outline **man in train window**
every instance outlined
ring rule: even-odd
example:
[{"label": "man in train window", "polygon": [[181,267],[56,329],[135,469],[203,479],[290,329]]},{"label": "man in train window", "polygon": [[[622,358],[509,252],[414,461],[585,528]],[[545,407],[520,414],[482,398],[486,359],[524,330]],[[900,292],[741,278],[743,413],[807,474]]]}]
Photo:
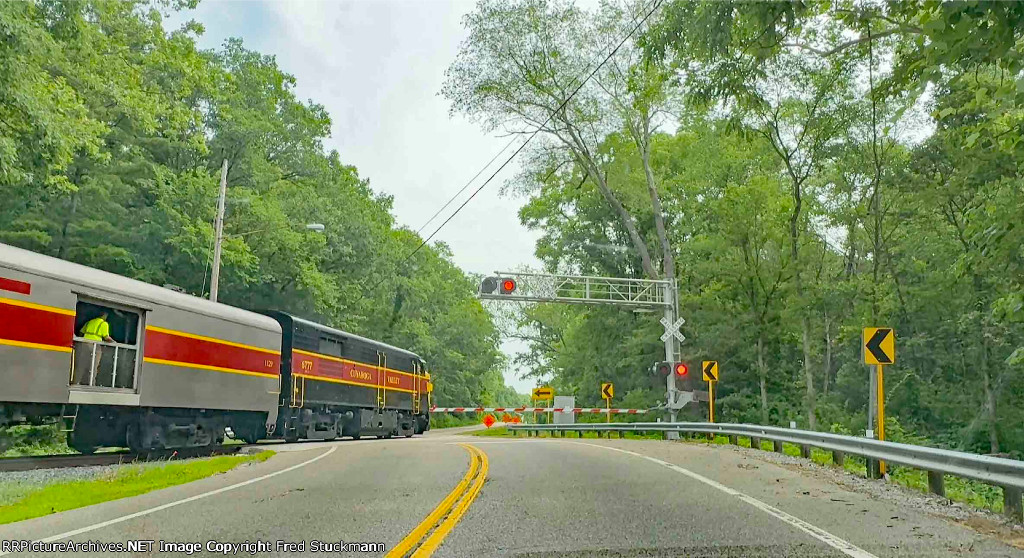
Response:
[{"label": "man in train window", "polygon": [[112,343],[115,341],[109,335],[110,326],[107,321],[108,315],[108,311],[102,311],[99,316],[90,320],[84,325],[80,331],[83,338],[95,341],[102,341]]},{"label": "man in train window", "polygon": [[[115,342],[110,336],[110,327],[107,321],[108,315],[107,311],[103,310],[98,317],[91,319],[81,328],[80,332],[83,338],[92,341],[101,341],[109,343]],[[103,352],[102,346],[95,346],[95,355],[94,368],[92,371],[93,377],[98,377],[100,370]]]}]

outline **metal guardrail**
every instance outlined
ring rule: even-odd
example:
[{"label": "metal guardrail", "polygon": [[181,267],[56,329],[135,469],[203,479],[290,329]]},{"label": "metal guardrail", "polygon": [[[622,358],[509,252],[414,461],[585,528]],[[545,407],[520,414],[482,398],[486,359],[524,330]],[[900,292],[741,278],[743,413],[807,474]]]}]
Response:
[{"label": "metal guardrail", "polygon": [[759,448],[761,439],[773,440],[775,452],[782,452],[782,442],[800,445],[802,457],[809,458],[811,447],[832,451],[835,464],[843,464],[846,455],[854,455],[927,471],[930,492],[945,496],[943,474],[980,481],[1003,488],[1005,514],[1022,520],[1022,495],[1024,491],[1024,461],[993,457],[969,453],[821,432],[742,424],[686,423],[648,422],[644,423],[584,423],[567,425],[557,424],[519,424],[506,426],[510,431],[538,432],[542,431],[557,432],[663,432],[706,433],[730,436],[731,443],[736,444],[739,437],[751,438],[751,447]]}]

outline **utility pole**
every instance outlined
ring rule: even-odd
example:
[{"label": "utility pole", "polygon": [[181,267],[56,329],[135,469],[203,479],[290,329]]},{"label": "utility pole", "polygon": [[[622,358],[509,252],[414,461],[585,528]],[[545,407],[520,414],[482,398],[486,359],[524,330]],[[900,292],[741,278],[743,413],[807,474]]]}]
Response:
[{"label": "utility pole", "polygon": [[215,242],[211,280],[210,300],[216,302],[218,297],[219,279],[221,260],[221,255],[223,236],[223,226],[226,196],[226,184],[228,168],[228,160],[224,159],[222,164],[217,215],[215,223]]}]

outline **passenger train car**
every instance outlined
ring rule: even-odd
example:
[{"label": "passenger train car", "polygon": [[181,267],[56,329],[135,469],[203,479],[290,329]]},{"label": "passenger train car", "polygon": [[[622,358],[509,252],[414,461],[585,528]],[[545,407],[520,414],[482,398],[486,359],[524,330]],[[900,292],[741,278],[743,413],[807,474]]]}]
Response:
[{"label": "passenger train car", "polygon": [[[0,425],[59,419],[72,447],[85,453],[107,445],[143,450],[215,445],[229,435],[251,442],[266,438],[303,439],[333,439],[340,436],[411,436],[428,430],[431,384],[425,362],[416,354],[281,312],[251,312],[6,245],[0,244]],[[100,342],[80,336],[86,322],[103,314],[110,326],[109,338]]]}]

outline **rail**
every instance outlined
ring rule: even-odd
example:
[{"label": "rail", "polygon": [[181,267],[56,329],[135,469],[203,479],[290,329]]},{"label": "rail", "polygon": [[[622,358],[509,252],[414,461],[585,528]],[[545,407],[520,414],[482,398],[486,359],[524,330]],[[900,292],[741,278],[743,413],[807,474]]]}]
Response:
[{"label": "rail", "polygon": [[782,444],[786,442],[800,446],[801,456],[809,459],[811,447],[832,451],[834,464],[843,464],[846,455],[854,455],[927,471],[930,492],[945,497],[944,474],[978,481],[1000,487],[1004,498],[1004,513],[1018,520],[1024,519],[1022,496],[1024,492],[1024,461],[877,440],[829,433],[742,424],[645,422],[641,423],[520,424],[507,425],[508,430],[515,432],[561,432],[574,431],[582,435],[584,431],[603,432],[669,432],[714,434],[728,436],[731,443],[737,444],[739,437],[750,438],[752,448],[760,448],[760,440],[772,440],[774,451],[782,453]]}]

